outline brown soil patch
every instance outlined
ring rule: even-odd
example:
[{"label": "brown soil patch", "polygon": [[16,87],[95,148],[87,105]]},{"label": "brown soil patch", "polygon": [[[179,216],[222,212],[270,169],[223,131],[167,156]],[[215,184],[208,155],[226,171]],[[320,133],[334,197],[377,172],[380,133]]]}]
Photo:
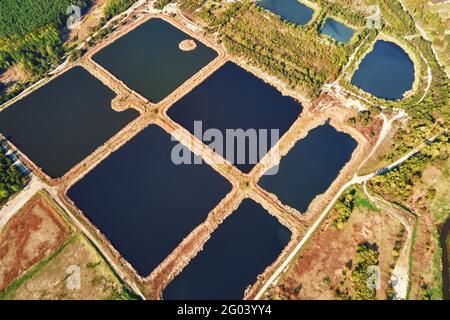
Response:
[{"label": "brown soil patch", "polygon": [[344,274],[355,265],[354,260],[358,244],[365,242],[378,245],[381,276],[381,287],[377,291],[377,299],[385,299],[394,261],[392,250],[402,228],[401,224],[383,212],[372,211],[361,207],[354,210],[344,228],[340,230],[333,226],[333,222],[337,215],[333,210],[331,214],[294,261],[279,282],[273,293],[274,297],[285,299],[336,299],[335,290],[339,288],[351,292],[351,282],[345,280]]},{"label": "brown soil patch", "polygon": [[55,208],[42,195],[38,193],[7,223],[0,235],[0,291],[4,290],[15,278],[19,276],[25,271],[55,250],[63,243],[69,232],[69,228],[64,222]]},{"label": "brown soil patch", "polygon": [[[81,236],[79,235],[68,241],[61,251],[37,270],[32,270],[32,275],[8,296],[8,298],[24,300],[38,300],[42,299],[49,300],[89,300],[112,299],[118,299],[122,298],[123,287],[121,283],[103,259],[91,245]],[[70,288],[67,284],[67,280],[73,273],[73,267],[79,268],[80,282],[79,288],[75,287]]]},{"label": "brown soil patch", "polygon": [[361,132],[370,143],[374,144],[378,141],[379,134],[383,125],[383,121],[382,120],[378,118],[373,118],[371,124],[370,124],[366,126],[358,125],[355,126],[357,130]]},{"label": "brown soil patch", "polygon": [[0,92],[4,91],[8,93],[8,90],[14,86],[14,84],[22,82],[27,78],[27,76],[23,70],[22,70],[17,66],[13,66],[5,70],[2,74],[0,71]]}]

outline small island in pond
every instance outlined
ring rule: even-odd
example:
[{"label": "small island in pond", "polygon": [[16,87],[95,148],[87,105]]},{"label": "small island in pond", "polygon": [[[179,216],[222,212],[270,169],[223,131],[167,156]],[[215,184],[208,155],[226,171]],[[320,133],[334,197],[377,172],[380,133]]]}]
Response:
[{"label": "small island in pond", "polygon": [[180,42],[179,47],[180,50],[185,51],[192,51],[196,49],[197,47],[197,45],[195,41],[191,39],[187,39]]}]

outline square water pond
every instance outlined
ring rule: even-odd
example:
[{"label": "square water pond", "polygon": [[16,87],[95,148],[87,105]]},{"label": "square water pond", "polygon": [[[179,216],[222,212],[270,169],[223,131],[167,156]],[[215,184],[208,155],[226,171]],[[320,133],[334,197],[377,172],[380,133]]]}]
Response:
[{"label": "square water pond", "polygon": [[357,145],[356,141],[349,135],[338,131],[331,125],[327,124],[314,129],[304,138],[296,143],[286,156],[282,158],[276,175],[263,175],[258,184],[268,191],[274,193],[282,203],[286,204],[304,213],[307,209],[310,203],[316,196],[325,192],[336,178],[343,167],[351,158],[353,152]]},{"label": "square water pond", "polygon": [[85,177],[69,189],[68,195],[90,220],[110,241],[115,248],[134,268],[143,277],[148,276],[177,246],[193,229],[206,220],[208,214],[231,190],[231,185],[228,181],[206,164],[177,165],[172,161],[171,152],[178,142],[172,141],[171,136],[159,127],[152,125],[144,130],[88,173]]},{"label": "square water pond", "polygon": [[93,59],[104,67],[134,90],[148,99],[152,102],[157,103],[161,101],[173,91],[217,57],[217,52],[195,39],[196,48],[190,51],[182,51],[179,44],[185,40],[194,40],[188,35],[162,19],[152,18],[134,30],[120,38],[93,56]]},{"label": "square water pond", "polygon": [[61,177],[73,167],[110,139],[130,122],[139,116],[138,112],[132,109],[119,112],[112,109],[111,102],[116,97],[115,93],[84,69],[80,67],[75,67],[30,94],[9,107],[0,112],[0,132],[46,173],[53,178]]},{"label": "square water pond", "polygon": [[[240,170],[245,173],[250,172],[253,168],[278,140],[292,125],[298,118],[302,110],[300,103],[290,97],[284,96],[276,89],[235,64],[228,62],[197,87],[172,106],[167,113],[169,117],[200,139],[207,145],[232,163]],[[218,138],[208,138],[208,133],[221,133]],[[277,132],[276,137],[271,134]],[[216,149],[216,145],[222,147]],[[228,134],[230,132],[237,134]],[[214,145],[209,142],[213,141]]]},{"label": "square water pond", "polygon": [[241,204],[237,210],[222,223],[207,242],[203,249],[167,287],[163,293],[163,298],[170,300],[185,300],[242,299],[246,288],[256,282],[257,276],[275,261],[291,238],[291,232],[257,203],[247,198]]}]

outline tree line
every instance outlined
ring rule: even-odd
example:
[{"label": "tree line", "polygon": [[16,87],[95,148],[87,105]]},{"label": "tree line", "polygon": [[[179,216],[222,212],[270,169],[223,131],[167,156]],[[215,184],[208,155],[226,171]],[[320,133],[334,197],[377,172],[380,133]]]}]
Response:
[{"label": "tree line", "polygon": [[[38,1],[30,0],[8,0],[0,2],[0,70],[9,68],[10,66],[17,65],[21,68],[28,74],[29,78],[41,78],[53,66],[59,64],[63,53],[61,35],[61,27],[70,5],[77,5],[82,8],[86,7],[90,1],[84,0],[42,0]],[[13,93],[20,90],[20,86],[14,88],[0,100],[3,100],[8,97]]]},{"label": "tree line", "polygon": [[0,204],[4,204],[10,197],[24,188],[28,181],[27,177],[18,167],[14,165],[13,160],[9,157],[5,155],[5,150],[2,148],[0,148]]},{"label": "tree line", "polygon": [[29,33],[46,26],[50,24],[56,24],[58,25],[62,23],[62,19],[66,14],[67,8],[71,5],[77,5],[82,8],[86,6],[88,2],[87,0],[41,0],[37,1],[33,0],[4,0],[0,2],[0,37],[10,38],[16,36],[22,37]]},{"label": "tree line", "polygon": [[115,16],[116,15],[124,11],[125,11],[133,5],[137,0],[108,0],[104,8],[104,17],[108,20]]}]

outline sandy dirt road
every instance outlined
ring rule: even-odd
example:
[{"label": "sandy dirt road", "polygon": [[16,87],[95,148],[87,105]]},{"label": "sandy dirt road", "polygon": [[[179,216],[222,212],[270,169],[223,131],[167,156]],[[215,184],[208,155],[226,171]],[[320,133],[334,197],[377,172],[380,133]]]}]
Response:
[{"label": "sandy dirt road", "polygon": [[31,176],[31,180],[24,190],[23,190],[4,205],[0,212],[0,230],[2,229],[15,213],[27,203],[33,196],[38,191],[44,187],[41,181],[35,176]]}]

